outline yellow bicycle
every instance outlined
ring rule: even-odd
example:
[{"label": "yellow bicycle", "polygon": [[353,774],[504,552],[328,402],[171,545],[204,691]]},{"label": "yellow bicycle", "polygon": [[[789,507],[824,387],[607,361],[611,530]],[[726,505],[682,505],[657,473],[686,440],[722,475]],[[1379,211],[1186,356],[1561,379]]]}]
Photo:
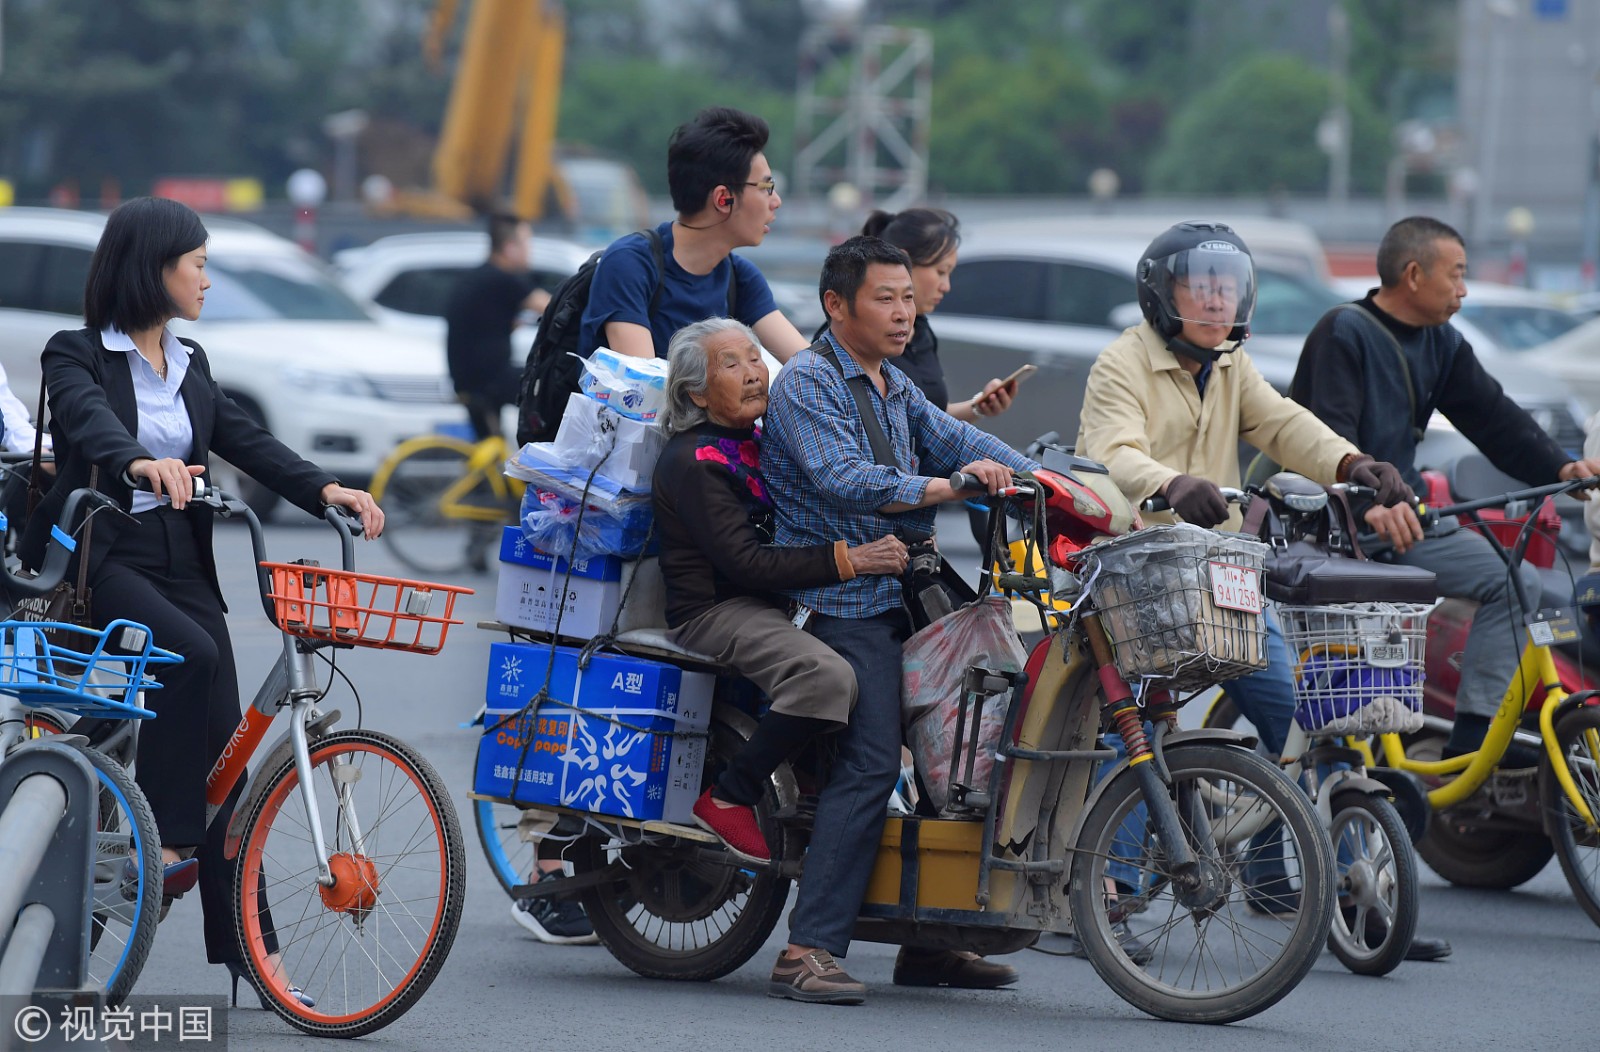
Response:
[{"label": "yellow bicycle", "polygon": [[499,434],[474,442],[439,433],[414,437],[398,445],[377,470],[370,491],[385,511],[386,525],[383,536],[400,562],[418,573],[436,576],[470,571],[486,573],[493,561],[491,554],[500,537],[502,526],[514,523],[525,485],[502,472],[511,449]]}]

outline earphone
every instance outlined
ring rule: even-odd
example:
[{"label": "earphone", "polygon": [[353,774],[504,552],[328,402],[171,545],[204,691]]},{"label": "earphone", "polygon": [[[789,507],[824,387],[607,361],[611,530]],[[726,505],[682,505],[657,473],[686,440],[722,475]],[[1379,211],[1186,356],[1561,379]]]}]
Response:
[{"label": "earphone", "polygon": [[726,207],[731,204],[731,197],[725,194],[718,198],[718,207]]}]

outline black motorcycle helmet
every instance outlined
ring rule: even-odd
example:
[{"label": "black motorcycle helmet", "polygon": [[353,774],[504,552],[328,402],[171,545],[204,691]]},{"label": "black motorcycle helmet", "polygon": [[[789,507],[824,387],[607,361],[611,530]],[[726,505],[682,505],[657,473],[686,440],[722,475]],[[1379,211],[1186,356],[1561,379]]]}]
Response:
[{"label": "black motorcycle helmet", "polygon": [[[1208,317],[1185,319],[1174,295],[1177,285],[1192,287],[1197,283],[1234,302],[1233,325],[1225,339],[1239,342],[1247,338],[1256,300],[1256,288],[1252,256],[1240,237],[1228,225],[1193,220],[1175,225],[1156,238],[1146,250],[1137,268],[1138,301],[1145,319],[1169,342],[1177,339],[1185,321],[1213,321]],[[1200,352],[1213,359],[1218,352]]]}]

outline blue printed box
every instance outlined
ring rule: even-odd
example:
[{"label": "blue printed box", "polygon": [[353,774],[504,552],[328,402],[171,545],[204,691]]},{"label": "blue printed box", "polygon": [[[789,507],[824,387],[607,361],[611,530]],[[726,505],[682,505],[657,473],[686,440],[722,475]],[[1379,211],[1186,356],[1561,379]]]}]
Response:
[{"label": "blue printed box", "polygon": [[548,700],[535,710],[522,711],[544,682],[551,649],[521,642],[491,644],[485,735],[481,741],[474,787],[477,793],[538,805],[555,805],[634,819],[691,823],[693,804],[700,792],[714,676],[621,655],[596,654],[580,676],[575,648],[556,647]]}]

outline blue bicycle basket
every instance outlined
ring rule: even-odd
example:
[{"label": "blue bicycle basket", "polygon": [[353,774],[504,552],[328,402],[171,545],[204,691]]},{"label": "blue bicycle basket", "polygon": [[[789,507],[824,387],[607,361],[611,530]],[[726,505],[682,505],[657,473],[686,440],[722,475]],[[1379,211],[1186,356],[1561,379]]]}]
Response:
[{"label": "blue bicycle basket", "polygon": [[150,629],[136,622],[118,619],[99,629],[56,622],[0,621],[0,692],[17,697],[25,705],[47,707],[81,715],[123,718],[153,718],[155,713],[140,706],[140,692],[161,687],[147,672],[150,665],[176,664],[184,660],[179,654],[152,645]]}]

